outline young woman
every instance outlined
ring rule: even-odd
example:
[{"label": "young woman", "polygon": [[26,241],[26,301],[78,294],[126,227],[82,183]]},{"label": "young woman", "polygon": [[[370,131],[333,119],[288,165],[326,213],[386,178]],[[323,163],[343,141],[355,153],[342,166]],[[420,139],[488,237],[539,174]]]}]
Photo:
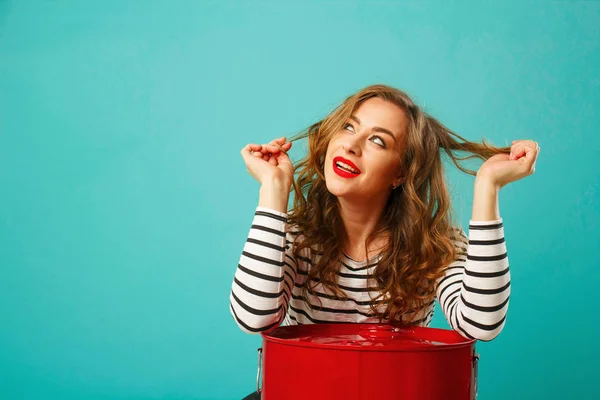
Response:
[{"label": "young woman", "polygon": [[[532,174],[540,149],[535,141],[518,139],[509,147],[495,147],[482,140],[482,144],[470,142],[451,131],[416,105],[405,92],[385,85],[371,85],[350,96],[327,116],[288,142],[285,137],[263,145],[249,144],[240,151],[249,172],[260,184],[259,203],[235,275],[230,296],[230,310],[238,325],[244,332],[257,333],[282,325],[341,322],[364,323],[396,321],[411,325],[428,326],[432,319],[436,298],[451,328],[467,338],[488,341],[496,337],[504,327],[510,294],[510,275],[503,226],[498,207],[498,191],[507,184]],[[463,172],[475,176],[473,207],[468,236],[454,220],[442,162],[443,153]],[[293,166],[287,154],[293,141],[308,137],[309,154]],[[467,169],[459,162],[476,157],[485,161],[478,171]],[[294,206],[288,212],[288,198],[293,187]],[[472,153],[461,157],[459,152]]]}]

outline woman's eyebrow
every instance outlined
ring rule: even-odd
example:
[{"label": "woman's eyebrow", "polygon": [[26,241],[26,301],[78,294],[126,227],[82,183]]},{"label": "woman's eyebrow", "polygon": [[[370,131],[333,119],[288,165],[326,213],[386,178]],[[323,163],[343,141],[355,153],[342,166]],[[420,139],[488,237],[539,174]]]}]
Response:
[{"label": "woman's eyebrow", "polygon": [[[393,138],[394,142],[396,139],[393,133],[389,130],[384,128],[378,127],[374,127],[373,126],[372,131],[384,133],[389,135]],[[360,126],[361,123],[359,118],[353,115],[351,115],[350,118],[357,122]]]}]

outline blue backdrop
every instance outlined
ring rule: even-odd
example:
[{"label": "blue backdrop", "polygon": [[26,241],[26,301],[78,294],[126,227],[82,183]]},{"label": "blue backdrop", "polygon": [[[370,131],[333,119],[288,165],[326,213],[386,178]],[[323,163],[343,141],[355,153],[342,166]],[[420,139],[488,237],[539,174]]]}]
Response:
[{"label": "blue backdrop", "polygon": [[[473,141],[484,137],[499,146],[517,139],[534,139],[542,146],[535,174],[502,189],[499,197],[511,267],[512,295],[505,329],[494,341],[480,344],[480,399],[582,399],[597,396],[600,325],[598,314],[600,192],[600,2],[426,2],[306,1],[284,2],[120,1],[0,1],[0,399],[238,399],[253,390],[260,337],[241,332],[227,309],[230,287],[258,199],[258,184],[247,172],[239,151],[248,143],[262,143],[294,133],[320,119],[348,95],[371,83],[385,83],[408,91],[420,105],[452,129]],[[450,166],[447,173],[456,211],[466,231],[471,214],[473,178]],[[290,155],[297,161],[306,150],[305,143],[296,143]],[[438,306],[433,326],[449,328]]]}]

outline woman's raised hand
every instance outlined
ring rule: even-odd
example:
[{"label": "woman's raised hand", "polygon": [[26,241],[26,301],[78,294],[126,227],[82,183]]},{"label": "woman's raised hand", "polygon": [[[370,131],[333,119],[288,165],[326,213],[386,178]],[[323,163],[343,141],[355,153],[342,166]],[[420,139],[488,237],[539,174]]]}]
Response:
[{"label": "woman's raised hand", "polygon": [[293,166],[286,152],[291,148],[292,142],[286,142],[286,137],[273,140],[268,144],[258,145],[260,144],[249,144],[242,149],[241,153],[248,171],[261,185],[266,182],[278,181],[290,187],[293,182]]}]

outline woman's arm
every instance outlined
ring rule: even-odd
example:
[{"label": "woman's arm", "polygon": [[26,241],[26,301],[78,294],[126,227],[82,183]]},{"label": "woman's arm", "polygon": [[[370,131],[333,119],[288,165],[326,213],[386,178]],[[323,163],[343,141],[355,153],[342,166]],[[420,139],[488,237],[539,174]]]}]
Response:
[{"label": "woman's arm", "polygon": [[461,228],[455,242],[458,251],[456,260],[447,268],[446,273],[440,280],[437,287],[437,297],[444,313],[451,327],[465,337],[488,341],[496,337],[504,327],[510,294],[510,273],[502,219],[499,217],[498,204],[498,189],[484,180],[476,180],[473,205],[473,217],[469,223],[469,238]]},{"label": "woman's arm", "polygon": [[457,249],[463,249],[457,255],[456,260],[447,267],[446,273],[440,280],[437,287],[437,297],[445,316],[451,327],[466,338],[487,341],[494,339],[500,333],[504,326],[510,297],[510,277],[509,266],[503,230],[503,223],[500,219],[493,221],[477,221],[471,220],[469,224],[469,238],[461,228],[459,236],[455,242]]},{"label": "woman's arm", "polygon": [[490,180],[479,176],[475,180],[472,216],[471,220],[480,221],[493,221],[500,220],[498,202],[498,195],[500,188]]},{"label": "woman's arm", "polygon": [[256,209],[249,234],[236,270],[230,296],[230,311],[239,327],[247,333],[258,333],[279,326],[284,319],[296,277],[297,265],[292,253],[292,244],[294,240],[294,233],[288,231],[286,208],[289,192],[270,185],[261,187],[259,205]]},{"label": "woman's arm", "polygon": [[498,202],[498,191],[507,184],[533,174],[540,149],[538,143],[532,140],[514,140],[511,146],[511,154],[496,154],[485,161],[476,174],[472,218],[469,224],[469,237],[460,229],[459,236],[466,248],[466,258],[462,259],[458,257],[448,268],[444,277],[438,282],[437,295],[445,315],[451,326],[465,337],[483,340],[491,340],[499,334],[505,323],[510,293],[510,274],[502,220],[499,215]]}]

